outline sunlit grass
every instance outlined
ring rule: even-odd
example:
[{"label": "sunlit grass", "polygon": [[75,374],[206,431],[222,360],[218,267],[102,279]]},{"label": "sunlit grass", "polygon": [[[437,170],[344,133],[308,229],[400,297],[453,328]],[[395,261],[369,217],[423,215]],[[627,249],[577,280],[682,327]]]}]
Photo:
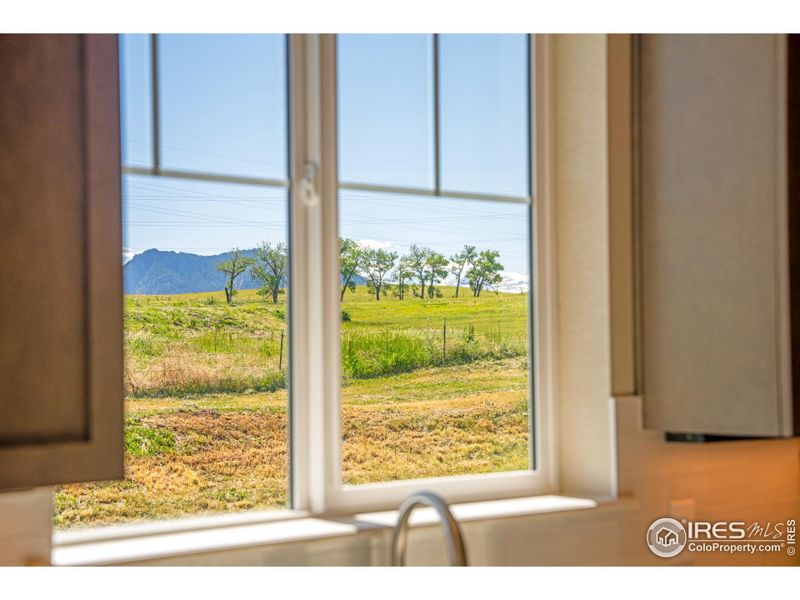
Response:
[{"label": "sunlit grass", "polygon": [[[276,305],[264,301],[253,289],[238,293],[234,305],[227,305],[221,292],[159,296],[129,296],[125,302],[126,360],[126,383],[129,395],[140,396],[257,391],[273,391],[285,387],[289,348],[286,321],[286,296]],[[342,323],[342,367],[345,380],[402,373],[426,367],[468,363],[480,360],[525,356],[527,352],[527,295],[485,293],[478,299],[462,288],[460,298],[454,298],[454,288],[441,287],[442,298],[424,299],[408,297],[402,301],[390,295],[379,302],[360,285],[355,292],[346,293],[342,309],[350,318]]]},{"label": "sunlit grass", "polygon": [[[64,487],[57,489],[55,522],[58,527],[79,527],[224,512],[287,507],[288,497],[288,413],[287,368],[288,345],[285,296],[275,306],[250,291],[242,291],[233,306],[226,305],[223,292],[164,296],[133,296],[126,298],[126,480]],[[399,300],[390,296],[378,302],[362,287],[347,293],[342,308],[351,318],[342,323],[343,341],[342,433],[343,481],[350,484],[524,469],[528,467],[527,295],[486,293],[477,299],[462,289],[463,298],[453,298],[454,288],[441,288],[442,298]]]}]

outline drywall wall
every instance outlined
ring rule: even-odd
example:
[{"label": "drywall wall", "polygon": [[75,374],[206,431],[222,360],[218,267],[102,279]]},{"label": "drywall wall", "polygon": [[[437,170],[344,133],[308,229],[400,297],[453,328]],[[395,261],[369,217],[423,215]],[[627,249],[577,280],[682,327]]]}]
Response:
[{"label": "drywall wall", "polygon": [[33,489],[0,493],[0,565],[37,565],[48,564],[50,559],[52,513],[52,488],[37,488]]},{"label": "drywall wall", "polygon": [[567,494],[613,496],[615,492],[612,457],[614,453],[611,406],[608,401],[611,388],[611,363],[609,261],[609,233],[607,103],[607,35],[564,35],[555,37],[553,62],[554,114],[555,127],[553,150],[555,156],[554,191],[556,234],[556,298],[557,412],[561,491]]}]

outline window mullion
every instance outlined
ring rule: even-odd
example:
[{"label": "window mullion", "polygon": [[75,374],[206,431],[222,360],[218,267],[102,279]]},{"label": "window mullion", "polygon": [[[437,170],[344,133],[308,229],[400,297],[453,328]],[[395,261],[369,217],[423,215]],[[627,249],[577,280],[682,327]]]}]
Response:
[{"label": "window mullion", "polygon": [[440,85],[439,62],[440,55],[439,50],[439,34],[434,33],[432,36],[432,81],[433,125],[434,167],[434,195],[439,195],[441,191],[441,146],[440,113]]},{"label": "window mullion", "polygon": [[292,338],[292,388],[291,449],[293,507],[318,513],[326,511],[326,491],[339,484],[338,413],[338,366],[339,354],[336,292],[338,285],[338,242],[336,222],[335,55],[335,39],[328,35],[304,34],[290,36],[291,162],[291,237],[292,273],[291,316]]},{"label": "window mullion", "polygon": [[154,174],[158,174],[161,167],[161,145],[160,134],[161,130],[160,113],[160,88],[159,65],[159,41],[157,32],[150,35],[151,59],[151,82],[152,138],[152,169]]}]

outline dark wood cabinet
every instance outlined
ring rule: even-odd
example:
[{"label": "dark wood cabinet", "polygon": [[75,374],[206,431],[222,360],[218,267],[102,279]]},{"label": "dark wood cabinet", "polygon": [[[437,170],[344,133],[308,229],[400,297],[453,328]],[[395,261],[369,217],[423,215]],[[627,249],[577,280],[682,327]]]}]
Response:
[{"label": "dark wood cabinet", "polygon": [[117,36],[71,35],[0,35],[0,489],[121,477],[123,472],[123,391],[119,88]]}]

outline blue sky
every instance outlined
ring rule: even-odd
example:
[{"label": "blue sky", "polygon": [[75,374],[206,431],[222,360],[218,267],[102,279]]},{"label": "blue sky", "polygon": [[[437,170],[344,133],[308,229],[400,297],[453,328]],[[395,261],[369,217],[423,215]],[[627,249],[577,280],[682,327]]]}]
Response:
[{"label": "blue sky", "polygon": [[[286,179],[286,61],[283,35],[165,35],[160,37],[161,154],[163,167],[253,177]],[[433,187],[432,38],[425,35],[343,35],[338,41],[339,180],[427,188]],[[440,102],[442,186],[446,190],[527,196],[526,41],[522,35],[441,35],[440,40]],[[214,255],[234,247],[252,247],[264,240],[286,240],[287,199],[284,189],[129,175],[124,180],[124,242],[127,256],[152,248]],[[528,281],[527,205],[343,190],[340,194],[340,233],[369,245],[404,252],[411,243],[426,245],[450,256],[466,243],[499,250],[510,282]],[[149,166],[152,152],[149,37],[126,34],[121,41],[124,162],[130,165]]]}]

